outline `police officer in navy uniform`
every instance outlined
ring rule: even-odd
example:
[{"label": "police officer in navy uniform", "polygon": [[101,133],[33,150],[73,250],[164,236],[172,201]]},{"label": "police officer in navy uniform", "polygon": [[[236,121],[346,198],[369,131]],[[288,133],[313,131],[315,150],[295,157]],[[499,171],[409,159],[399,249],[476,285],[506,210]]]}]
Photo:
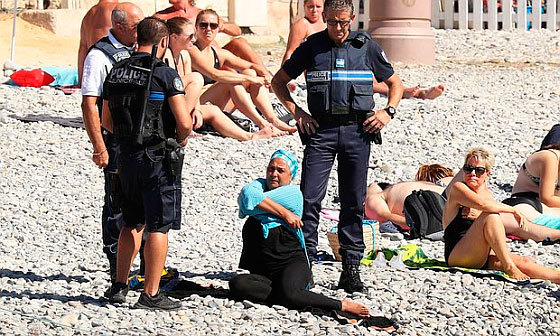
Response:
[{"label": "police officer in navy uniform", "polygon": [[103,250],[109,260],[111,281],[116,274],[116,263],[117,245],[120,229],[123,225],[121,212],[113,201],[118,193],[117,186],[118,176],[116,175],[117,169],[118,145],[114,142],[110,133],[101,129],[101,121],[102,91],[104,80],[114,64],[129,57],[136,42],[136,25],[144,17],[141,9],[133,3],[122,3],[116,5],[111,14],[112,27],[106,36],[102,38],[93,45],[88,52],[84,62],[82,82],[82,109],[84,125],[93,146],[92,160],[99,168],[103,168],[105,188],[105,192],[101,223],[102,231]]},{"label": "police officer in navy uniform", "polygon": [[177,72],[166,65],[160,60],[168,45],[168,29],[164,21],[149,16],[137,25],[138,50],[128,59],[115,64],[104,85],[103,126],[112,132],[120,147],[119,166],[119,176],[123,191],[123,201],[122,208],[125,224],[120,234],[118,246],[116,280],[105,294],[110,301],[124,303],[128,289],[127,281],[132,263],[139,249],[143,231],[147,230],[148,236],[144,252],[146,263],[144,290],[134,308],[176,310],[181,304],[171,300],[159,290],[159,284],[167,253],[169,229],[179,229],[181,218],[181,193],[180,174],[182,166],[182,146],[186,145],[187,137],[192,129],[192,121],[186,107],[183,84]]},{"label": "police officer in navy uniform", "polygon": [[[301,44],[273,78],[272,85],[275,93],[296,119],[302,140],[305,145],[301,186],[304,198],[303,229],[309,257],[315,261],[317,251],[319,215],[322,201],[325,196],[329,174],[336,156],[338,161],[338,179],[341,208],[338,232],[343,267],[338,286],[348,292],[364,291],[364,287],[359,274],[359,265],[365,248],[362,229],[363,205],[366,193],[367,173],[371,141],[380,142],[380,131],[394,116],[402,95],[402,84],[380,47],[367,34],[349,31],[354,18],[352,0],[325,0],[323,18],[327,24],[327,29],[310,36],[305,42]],[[294,103],[286,86],[289,81],[296,78],[305,71],[306,75],[309,115]],[[378,82],[384,82],[391,88],[386,108],[375,110],[373,97],[373,75]]]}]

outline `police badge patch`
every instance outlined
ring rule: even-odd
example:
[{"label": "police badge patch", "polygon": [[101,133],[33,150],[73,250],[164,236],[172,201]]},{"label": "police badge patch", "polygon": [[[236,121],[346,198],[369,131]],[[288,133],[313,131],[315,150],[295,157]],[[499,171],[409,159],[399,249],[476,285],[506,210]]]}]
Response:
[{"label": "police badge patch", "polygon": [[175,77],[173,81],[173,85],[176,90],[180,91],[184,91],[184,86],[180,78],[181,77]]},{"label": "police badge patch", "polygon": [[381,51],[381,54],[384,60],[388,63],[390,63],[384,51]]}]

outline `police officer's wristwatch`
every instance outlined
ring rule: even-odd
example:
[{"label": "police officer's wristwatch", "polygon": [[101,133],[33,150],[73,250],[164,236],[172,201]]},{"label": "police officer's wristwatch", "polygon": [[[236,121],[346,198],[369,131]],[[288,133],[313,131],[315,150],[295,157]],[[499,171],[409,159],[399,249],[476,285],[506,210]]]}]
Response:
[{"label": "police officer's wristwatch", "polygon": [[392,106],[388,106],[384,108],[384,109],[388,114],[391,118],[392,119],[393,119],[395,114],[396,114],[396,108]]}]

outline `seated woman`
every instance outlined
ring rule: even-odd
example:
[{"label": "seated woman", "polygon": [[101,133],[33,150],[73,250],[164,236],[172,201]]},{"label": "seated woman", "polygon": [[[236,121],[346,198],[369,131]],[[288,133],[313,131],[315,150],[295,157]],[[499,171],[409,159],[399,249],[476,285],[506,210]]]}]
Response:
[{"label": "seated woman", "polygon": [[[325,30],[327,26],[323,19],[323,6],[324,0],[304,0],[304,17],[296,21],[291,25],[285,53],[282,60],[282,64],[289,59],[297,47],[309,36],[318,32]],[[419,85],[412,87],[404,87],[403,98],[435,99],[441,95],[445,88],[442,84],[426,89],[421,89]],[[374,91],[384,95],[388,95],[389,87],[384,83],[379,83],[374,80]],[[297,85],[295,81],[291,81],[287,84],[290,91],[294,91]]]},{"label": "seated woman", "polygon": [[[270,73],[260,65],[246,61],[236,56],[229,51],[212,45],[218,31],[218,15],[211,8],[199,12],[196,19],[196,48],[187,49],[192,61],[192,69],[202,74],[204,81],[203,92],[199,100],[203,104],[209,102],[217,106],[222,110],[227,110],[232,108],[231,104],[255,123],[261,130],[271,124],[274,128],[273,135],[282,135],[295,132],[297,129],[280,120],[276,114],[270,101],[268,89],[271,77]],[[219,69],[224,66],[238,70],[238,72]],[[259,115],[259,110],[263,115]]]},{"label": "seated woman", "polygon": [[186,93],[185,97],[187,104],[187,109],[193,117],[193,127],[195,130],[201,127],[203,123],[208,123],[219,133],[225,137],[230,137],[242,141],[269,138],[273,135],[273,129],[271,125],[266,126],[258,132],[250,133],[240,128],[215,105],[207,104],[201,105],[199,99],[203,84],[203,78],[201,74],[196,72],[191,72],[191,60],[187,50],[193,47],[193,43],[195,39],[194,28],[190,21],[182,17],[174,17],[167,21],[170,33],[169,40],[169,48],[165,60],[169,65],[177,70],[184,84]]},{"label": "seated woman", "polygon": [[539,265],[529,258],[513,254],[508,249],[506,242],[504,224],[499,214],[503,213],[512,214],[521,229],[525,229],[527,220],[514,208],[494,200],[488,188],[487,183],[494,161],[493,155],[481,148],[473,148],[468,151],[462,169],[464,173],[462,181],[451,184],[444,212],[443,220],[445,247],[445,259],[449,266],[455,266],[473,268],[484,268],[501,270],[514,279],[522,280],[533,278],[548,280],[560,284],[560,272]]},{"label": "seated woman", "polygon": [[296,174],[298,168],[297,159],[294,154],[279,149],[272,156],[266,171],[266,179],[260,178],[245,186],[240,193],[238,200],[240,218],[250,216],[243,227],[243,248],[239,267],[249,270],[251,274],[242,274],[231,279],[229,284],[231,295],[237,299],[245,299],[261,303],[282,305],[291,309],[318,308],[325,310],[339,310],[363,317],[369,317],[369,309],[363,305],[347,299],[337,300],[309,291],[312,275],[307,257],[303,235],[301,228],[303,224],[300,218],[303,210],[303,197],[299,187],[290,184]]},{"label": "seated woman", "polygon": [[511,197],[502,202],[512,206],[520,204],[526,204],[531,206],[537,211],[544,214],[560,216],[560,184],[558,180],[560,172],[560,144],[553,144],[542,148],[530,155],[520,168],[516,181],[513,188]]}]

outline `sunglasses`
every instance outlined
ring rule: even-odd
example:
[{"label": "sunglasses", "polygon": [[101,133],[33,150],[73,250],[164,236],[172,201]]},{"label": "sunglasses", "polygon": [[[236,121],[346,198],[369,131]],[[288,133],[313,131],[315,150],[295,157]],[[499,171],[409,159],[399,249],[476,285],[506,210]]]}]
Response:
[{"label": "sunglasses", "polygon": [[352,20],[345,21],[347,20],[338,20],[330,19],[326,21],[329,26],[335,26],[340,25],[341,27],[345,27],[349,25],[351,21]]},{"label": "sunglasses", "polygon": [[198,26],[202,29],[208,29],[210,26],[210,29],[214,30],[218,28],[219,24],[218,23],[200,22],[199,21]]},{"label": "sunglasses", "polygon": [[477,177],[479,177],[486,173],[487,171],[488,170],[484,167],[474,167],[470,165],[465,164],[462,168],[463,171],[467,174],[468,174],[474,171]]}]

